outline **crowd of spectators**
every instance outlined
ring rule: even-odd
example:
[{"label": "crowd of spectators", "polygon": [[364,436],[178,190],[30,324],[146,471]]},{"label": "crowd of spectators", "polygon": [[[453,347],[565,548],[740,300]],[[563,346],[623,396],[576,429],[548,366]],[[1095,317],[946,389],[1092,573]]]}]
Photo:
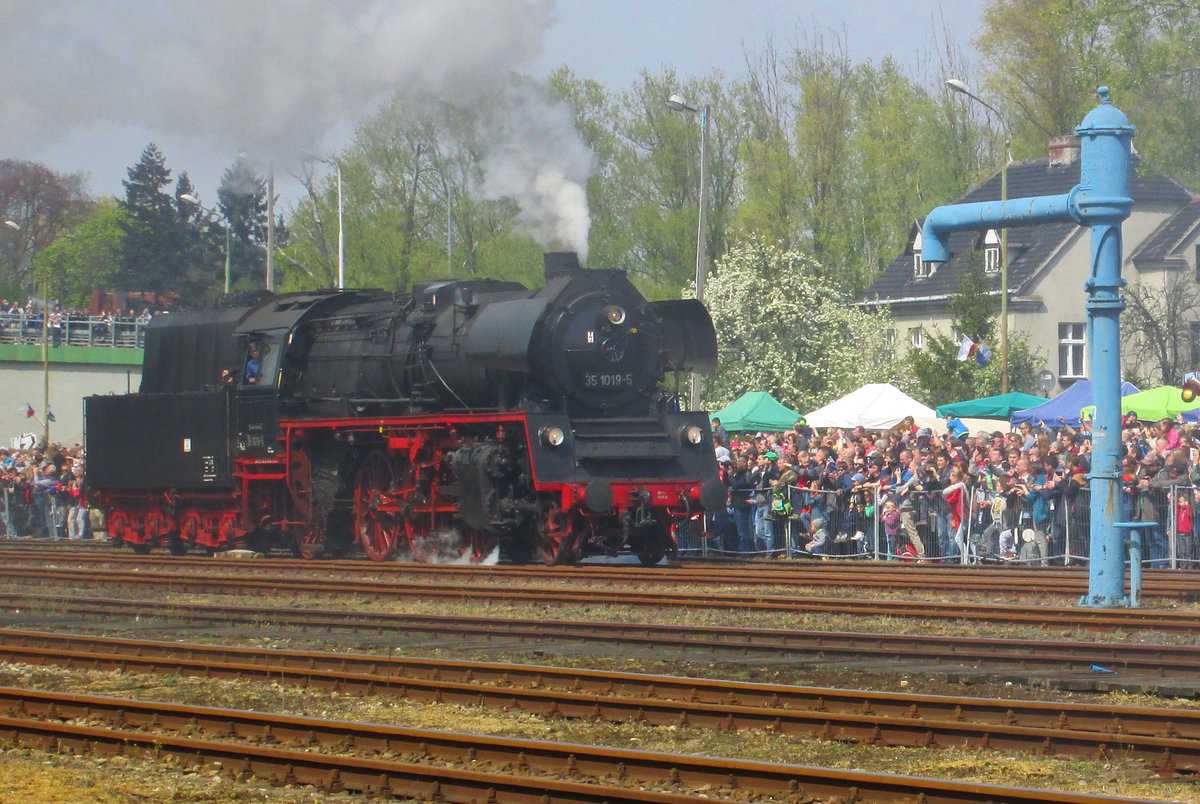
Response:
[{"label": "crowd of spectators", "polygon": [[32,538],[81,539],[90,538],[92,530],[91,517],[83,489],[84,458],[82,444],[70,448],[52,444],[49,450],[0,450],[0,476],[3,492],[2,528],[5,538]]},{"label": "crowd of spectators", "polygon": [[[132,307],[124,312],[107,310],[94,314],[86,310],[66,309],[59,303],[49,304],[49,316],[44,320],[45,307],[39,301],[29,300],[23,305],[18,301],[3,299],[0,303],[0,335],[7,341],[18,343],[41,343],[44,327],[48,335],[52,346],[57,347],[65,343],[102,346],[141,345],[140,332],[155,314],[147,307],[138,314]],[[126,335],[134,341],[128,345],[122,335]]]},{"label": "crowd of spectators", "polygon": [[[729,490],[728,507],[709,523],[725,552],[753,555],[865,558],[961,563],[1014,562],[1032,565],[1086,560],[1089,550],[1089,474],[1092,442],[1089,422],[1075,429],[1063,421],[972,433],[957,419],[947,418],[945,431],[919,427],[909,418],[887,432],[832,428],[818,433],[801,418],[790,431],[728,434],[717,419],[713,420],[714,444],[722,478]],[[1125,418],[1121,519],[1148,523],[1141,533],[1149,566],[1195,566],[1198,558],[1194,525],[1200,428],[1168,419],[1149,423]]]}]

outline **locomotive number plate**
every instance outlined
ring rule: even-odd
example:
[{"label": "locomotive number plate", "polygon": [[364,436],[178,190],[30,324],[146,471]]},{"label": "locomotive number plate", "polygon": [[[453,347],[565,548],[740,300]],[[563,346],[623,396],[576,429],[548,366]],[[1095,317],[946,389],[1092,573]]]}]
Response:
[{"label": "locomotive number plate", "polygon": [[607,388],[630,387],[634,386],[634,377],[633,373],[618,374],[596,373],[585,373],[583,376],[583,385],[587,388]]}]

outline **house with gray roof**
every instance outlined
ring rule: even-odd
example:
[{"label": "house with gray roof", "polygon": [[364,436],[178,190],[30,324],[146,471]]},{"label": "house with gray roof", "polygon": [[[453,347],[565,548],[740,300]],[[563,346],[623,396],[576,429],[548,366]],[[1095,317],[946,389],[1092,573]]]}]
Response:
[{"label": "house with gray roof", "polygon": [[[1024,338],[1045,360],[1045,367],[1055,378],[1052,396],[1088,374],[1085,282],[1090,272],[1090,233],[1074,223],[1046,223],[1008,228],[1008,312],[1010,337]],[[888,309],[894,320],[897,351],[921,347],[934,330],[953,337],[948,302],[964,272],[982,263],[985,273],[1000,274],[1000,235],[994,230],[954,233],[949,237],[950,260],[937,266],[922,261],[919,223],[914,223],[905,251],[897,256],[856,303],[863,307]],[[1200,198],[1170,178],[1157,175],[1135,176],[1132,185],[1133,211],[1123,227],[1123,277],[1128,284],[1142,283],[1151,294],[1163,293],[1182,275],[1200,284]],[[1066,193],[1080,181],[1078,140],[1074,136],[1053,138],[1048,158],[1011,164],[1008,169],[1008,199]],[[999,200],[1001,177],[998,172],[955,203]],[[1200,313],[1198,309],[1190,320],[1177,323],[1190,329],[1192,362],[1200,359]],[[1128,368],[1130,350],[1122,350]],[[997,354],[998,344],[988,344]]]}]

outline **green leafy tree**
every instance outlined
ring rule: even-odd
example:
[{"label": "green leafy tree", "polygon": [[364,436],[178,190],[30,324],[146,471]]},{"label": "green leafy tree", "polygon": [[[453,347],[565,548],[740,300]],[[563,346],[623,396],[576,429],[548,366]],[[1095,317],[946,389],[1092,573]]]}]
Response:
[{"label": "green leafy tree", "polygon": [[748,390],[766,390],[789,407],[806,412],[868,383],[895,379],[894,355],[886,340],[891,318],[884,313],[871,313],[849,305],[849,296],[826,281],[814,260],[800,253],[753,238],[733,244],[708,279],[708,306],[716,327],[719,346],[719,368],[716,374],[702,383],[703,404],[710,409],[723,407]]},{"label": "green leafy tree", "polygon": [[263,287],[265,283],[265,249],[267,230],[267,212],[266,183],[244,156],[240,155],[233,165],[224,171],[218,190],[218,207],[230,232],[230,257],[229,257],[232,290],[249,290]]},{"label": "green leafy tree", "polygon": [[983,30],[977,42],[985,66],[985,85],[1007,114],[1014,133],[1014,149],[1018,157],[1042,155],[1048,136],[1070,133],[1094,103],[1094,90],[1100,85],[1109,85],[1115,101],[1138,127],[1137,146],[1146,170],[1159,171],[1193,187],[1200,183],[1200,106],[1195,102],[1200,89],[1200,4],[1192,0],[1033,0],[991,0],[983,17]]},{"label": "green leafy tree", "polygon": [[[462,109],[443,101],[400,97],[359,126],[353,146],[335,157],[342,170],[344,218],[347,233],[346,268],[348,285],[406,289],[422,279],[486,276],[540,284],[542,249],[518,226],[516,205],[510,200],[484,198],[479,191],[483,173],[482,164],[488,153],[487,118],[504,104],[499,96]],[[320,180],[312,169],[304,177],[307,194],[288,223],[291,232],[290,245],[281,253],[285,267],[282,288],[333,286],[337,263],[336,174],[326,171]]]},{"label": "green leafy tree", "polygon": [[86,212],[89,204],[81,176],[58,174],[37,163],[13,160],[0,160],[0,221],[12,221],[18,228],[5,227],[0,237],[0,286],[6,296],[17,297],[33,292],[40,296],[41,275],[35,270],[37,256],[63,233],[75,225]]},{"label": "green leafy tree", "polygon": [[171,173],[161,152],[152,142],[144,150],[138,162],[128,170],[125,182],[126,196],[122,205],[126,214],[121,225],[125,228],[123,266],[119,280],[126,290],[161,292],[175,289],[180,259],[188,244],[188,234],[181,223],[177,202],[167,190],[171,182]]},{"label": "green leafy tree", "polygon": [[738,99],[717,75],[686,81],[669,69],[656,74],[646,72],[626,91],[611,95],[593,82],[582,81],[562,70],[550,80],[557,93],[571,105],[581,134],[596,156],[595,170],[587,186],[591,217],[590,264],[622,267],[650,298],[673,297],[695,273],[703,127],[702,113],[670,111],[666,99],[677,93],[699,108],[710,106],[709,167],[706,248],[710,261],[723,252],[730,221],[740,199],[740,164],[745,126]]},{"label": "green leafy tree", "polygon": [[116,199],[102,198],[95,204],[79,224],[56,239],[36,255],[35,266],[37,274],[47,270],[50,281],[50,296],[72,306],[87,307],[93,288],[112,289],[122,271],[125,239],[128,222],[128,213]]},{"label": "green leafy tree", "polygon": [[[958,291],[949,299],[954,331],[991,350],[992,358],[982,366],[973,355],[964,360],[958,359],[961,342],[947,333],[934,331],[927,335],[925,349],[909,351],[905,356],[902,387],[912,391],[932,407],[959,401],[998,394],[1000,390],[1001,361],[994,335],[997,326],[999,298],[996,292],[996,282],[977,265],[962,274]],[[1041,355],[1033,353],[1025,340],[1010,333],[1008,348],[1009,389],[1033,392],[1036,388],[1036,366],[1042,362]]]},{"label": "green leafy tree", "polygon": [[852,63],[841,44],[829,48],[818,36],[812,42],[782,57],[767,47],[737,89],[748,123],[744,163],[744,197],[735,215],[736,231],[763,235],[812,255],[824,272],[856,294],[866,287],[902,246],[912,223],[931,207],[956,197],[978,173],[977,132],[969,123],[969,112],[940,91],[932,94],[887,58],[880,65]]}]

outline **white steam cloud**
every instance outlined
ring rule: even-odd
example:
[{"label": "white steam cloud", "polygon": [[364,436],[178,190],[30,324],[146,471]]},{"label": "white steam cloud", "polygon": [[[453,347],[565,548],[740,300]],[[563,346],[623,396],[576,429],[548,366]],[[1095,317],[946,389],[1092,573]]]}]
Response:
[{"label": "white steam cloud", "polygon": [[553,21],[551,0],[375,0],[366,2],[206,0],[197,3],[184,0],[97,0],[93,2],[0,0],[0,71],[6,77],[0,89],[0,110],[9,137],[59,136],[62,131],[90,123],[143,126],[156,131],[201,132],[252,152],[304,147],[333,127],[355,122],[396,91],[417,89],[447,98],[460,86],[470,90],[506,74],[540,50],[540,40]]},{"label": "white steam cloud", "polygon": [[[0,0],[0,120],[0,158],[41,158],[40,154],[80,152],[100,140],[124,139],[122,173],[150,139],[158,142],[173,167],[178,167],[169,144],[189,144],[209,154],[224,154],[229,165],[240,150],[256,163],[297,164],[304,153],[322,150],[397,92],[462,102],[496,95],[502,82],[540,52],[542,39],[554,22],[554,0],[254,0],[155,0],[95,0],[91,2]],[[549,246],[556,240],[582,251],[588,223],[582,192],[591,160],[570,123],[569,110],[531,92],[522,94],[500,123],[487,181],[490,193],[517,198],[529,228]],[[62,172],[95,172],[100,166],[76,163]],[[538,162],[539,153],[564,157]]]},{"label": "white steam cloud", "polygon": [[490,198],[512,197],[519,204],[521,221],[539,243],[555,248],[567,247],[578,252],[581,261],[586,263],[588,232],[590,225],[585,186],[594,165],[593,154],[579,136],[569,106],[561,101],[555,102],[530,87],[520,87],[508,93],[498,115],[489,124],[490,148],[484,162],[483,195]]}]

